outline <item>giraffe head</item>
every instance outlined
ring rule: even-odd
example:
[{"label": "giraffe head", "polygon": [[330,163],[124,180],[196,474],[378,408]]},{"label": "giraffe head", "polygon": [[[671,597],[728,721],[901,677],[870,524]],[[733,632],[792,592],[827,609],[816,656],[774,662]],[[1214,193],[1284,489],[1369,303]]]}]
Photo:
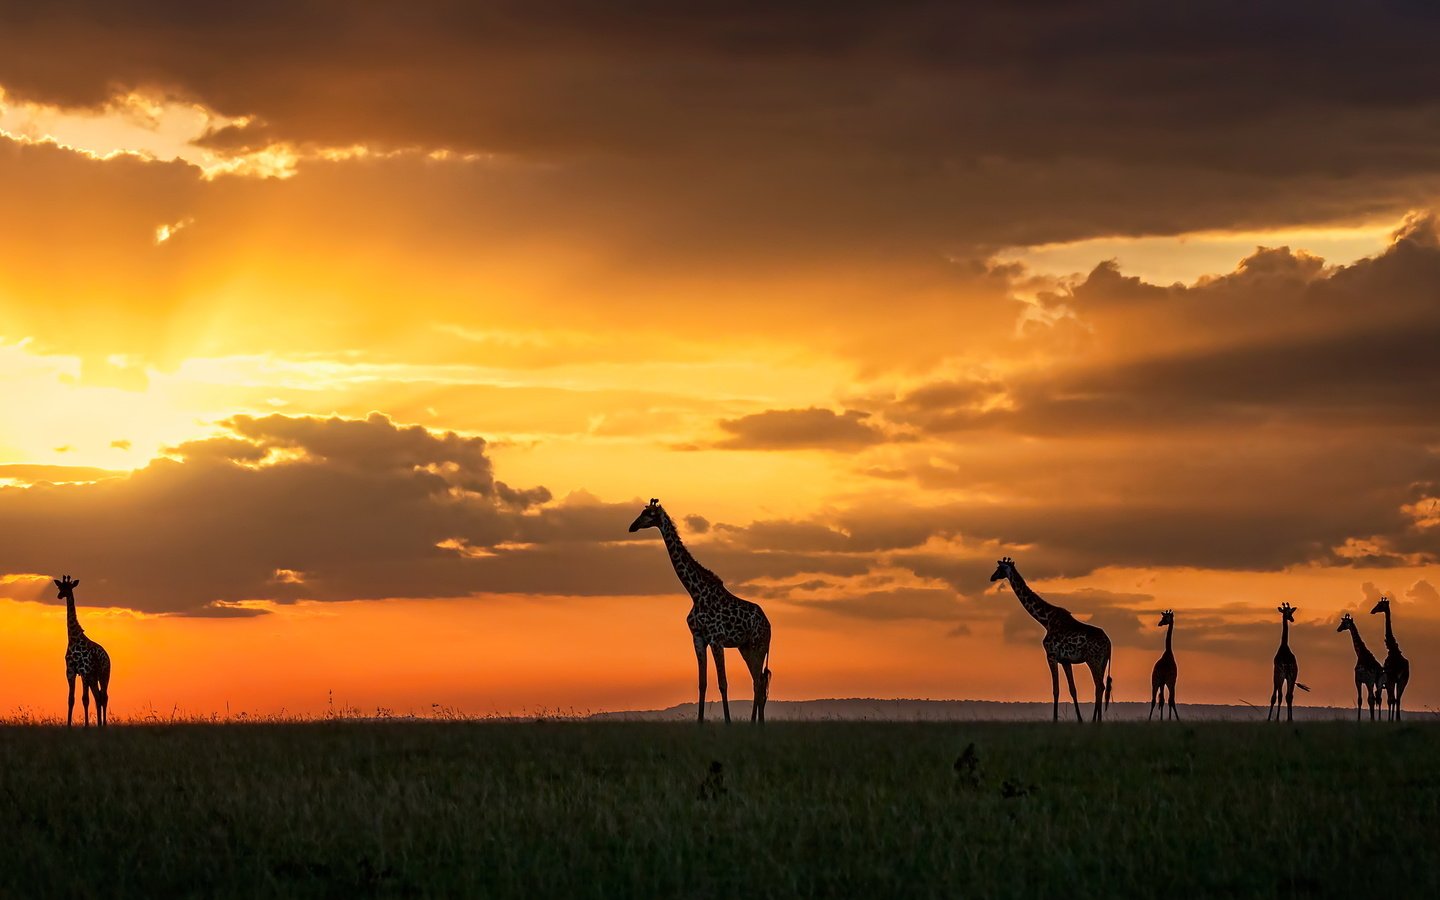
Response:
[{"label": "giraffe head", "polygon": [[1015,572],[1015,565],[1013,559],[1007,556],[997,561],[997,568],[990,578],[991,582],[1007,579]]},{"label": "giraffe head", "polygon": [[1382,596],[1371,611],[1371,614],[1375,614],[1384,612],[1388,613],[1390,606],[1390,602],[1388,597]]},{"label": "giraffe head", "polygon": [[663,520],[664,512],[657,499],[653,498],[629,527],[628,531],[632,533],[644,528],[659,527]]},{"label": "giraffe head", "polygon": [[1355,628],[1353,617],[1347,612],[1342,614],[1337,628],[1337,632],[1342,632],[1347,630],[1351,630]]},{"label": "giraffe head", "polygon": [[1294,622],[1294,618],[1295,614],[1299,609],[1292,606],[1287,602],[1282,604],[1277,610],[1281,615],[1284,622]]},{"label": "giraffe head", "polygon": [[68,575],[64,575],[61,580],[53,580],[58,590],[57,599],[67,601],[74,601],[73,590],[79,583],[78,579],[71,579]]},{"label": "giraffe head", "polygon": [[1174,614],[1173,610],[1166,610],[1162,611],[1158,626],[1162,627],[1174,624]]}]

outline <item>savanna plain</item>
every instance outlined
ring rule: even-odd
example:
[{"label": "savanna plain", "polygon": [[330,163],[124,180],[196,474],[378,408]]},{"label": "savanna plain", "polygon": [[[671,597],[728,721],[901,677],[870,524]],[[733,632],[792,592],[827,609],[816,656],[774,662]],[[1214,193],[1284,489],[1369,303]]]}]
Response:
[{"label": "savanna plain", "polygon": [[0,728],[0,894],[7,896],[786,896],[1274,896],[1440,896],[1434,839],[1440,832],[1440,727],[1426,723],[1086,723],[773,722],[766,725],[543,721],[539,722],[351,722],[131,725],[100,731],[33,726]]}]

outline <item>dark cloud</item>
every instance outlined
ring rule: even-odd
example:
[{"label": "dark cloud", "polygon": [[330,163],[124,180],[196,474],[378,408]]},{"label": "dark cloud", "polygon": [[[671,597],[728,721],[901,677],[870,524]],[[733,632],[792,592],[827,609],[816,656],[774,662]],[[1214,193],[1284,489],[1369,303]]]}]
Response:
[{"label": "dark cloud", "polygon": [[[224,423],[229,433],[176,446],[171,454],[132,474],[86,483],[50,483],[37,475],[75,476],[70,467],[21,467],[29,487],[0,487],[0,527],[13,536],[0,551],[0,572],[14,574],[73,572],[85,577],[86,602],[217,618],[260,615],[247,601],[337,600],[464,596],[487,593],[593,595],[674,594],[682,592],[655,533],[625,531],[643,502],[607,503],[580,492],[553,503],[546,488],[513,489],[496,480],[484,439],[400,425],[377,413],[366,419],[236,416]],[[697,545],[694,552],[736,587],[756,579],[791,579],[809,572],[846,577],[866,573],[871,561],[862,555],[815,552],[776,533],[772,544],[756,547],[729,541]],[[27,599],[51,598],[43,589]]]},{"label": "dark cloud", "polygon": [[754,2],[691,5],[683,12],[649,1],[600,6],[580,0],[540,9],[519,2],[443,3],[383,10],[314,2],[195,12],[168,1],[111,6],[83,0],[9,9],[0,14],[0,83],[21,96],[74,105],[97,105],[118,86],[150,85],[204,101],[230,115],[256,115],[262,124],[210,136],[213,146],[249,146],[264,137],[306,143],[455,149],[537,161],[567,170],[574,185],[599,184],[675,244],[754,250],[779,237],[859,254],[936,253],[959,246],[1042,242],[1102,233],[1163,232],[1287,219],[1298,222],[1405,207],[1434,185],[1440,134],[1433,93],[1435,15],[1419,5],[1368,8],[1332,3],[1212,4],[1174,9],[1133,0],[1077,5],[882,3],[776,6]]},{"label": "dark cloud", "polygon": [[822,449],[845,450],[883,442],[890,438],[867,421],[870,414],[855,410],[838,413],[828,409],[812,407],[805,409],[770,410],[736,419],[722,420],[718,425],[731,436],[714,443],[715,447],[726,449],[765,450]]},{"label": "dark cloud", "polygon": [[[155,612],[186,611],[209,615],[235,615],[233,603],[246,600],[341,599],[469,594],[486,589],[486,579],[463,553],[437,546],[447,541],[487,549],[516,539],[527,496],[538,501],[541,491],[508,495],[494,479],[482,439],[401,427],[378,415],[362,420],[238,416],[227,423],[231,435],[177,446],[174,459],[161,459],[127,477],[82,484],[0,489],[0,521],[14,537],[0,553],[0,570],[13,573],[87,572],[88,599]],[[276,578],[281,569],[304,573],[303,584]]]}]

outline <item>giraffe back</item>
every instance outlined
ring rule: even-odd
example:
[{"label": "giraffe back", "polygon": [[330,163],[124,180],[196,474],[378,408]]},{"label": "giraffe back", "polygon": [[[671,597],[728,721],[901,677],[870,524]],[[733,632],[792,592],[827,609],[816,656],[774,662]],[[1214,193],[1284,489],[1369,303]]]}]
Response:
[{"label": "giraffe back", "polygon": [[742,647],[757,644],[768,644],[770,633],[770,622],[759,605],[736,596],[723,587],[717,580],[710,591],[701,591],[699,597],[692,593],[695,603],[686,621],[695,637],[708,645],[726,647]]}]

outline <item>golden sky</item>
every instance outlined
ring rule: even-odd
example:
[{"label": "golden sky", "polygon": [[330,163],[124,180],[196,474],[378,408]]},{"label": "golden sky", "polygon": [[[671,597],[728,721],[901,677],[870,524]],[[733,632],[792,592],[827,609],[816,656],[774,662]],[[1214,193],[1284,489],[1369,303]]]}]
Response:
[{"label": "golden sky", "polygon": [[1440,148],[1433,56],[1415,23],[1364,9],[1182,12],[1120,1],[1020,14],[1007,5],[858,4],[818,13],[745,3],[693,7],[438,3],[390,13],[333,3],[257,4],[235,12],[77,2],[0,13],[0,617],[0,711],[63,712],[64,614],[48,578],[75,574],[83,624],[115,657],[115,713],[323,711],[329,702],[414,712],[648,708],[694,700],[686,598],[653,531],[625,532],[647,497],[660,497],[703,562],[774,621],[774,697],[1048,698],[1040,629],[988,575],[1007,553],[1043,595],[1106,628],[1115,643],[1116,698],[1145,699],[1162,608],[1176,609],[1181,702],[1265,702],[1282,600],[1300,608],[1292,640],[1313,703],[1351,703],[1354,655],[1337,619],[1350,610],[1377,656],[1385,654],[1375,598],[1393,597],[1397,636],[1414,665],[1408,707],[1440,700],[1424,661],[1440,649],[1440,365]]}]

